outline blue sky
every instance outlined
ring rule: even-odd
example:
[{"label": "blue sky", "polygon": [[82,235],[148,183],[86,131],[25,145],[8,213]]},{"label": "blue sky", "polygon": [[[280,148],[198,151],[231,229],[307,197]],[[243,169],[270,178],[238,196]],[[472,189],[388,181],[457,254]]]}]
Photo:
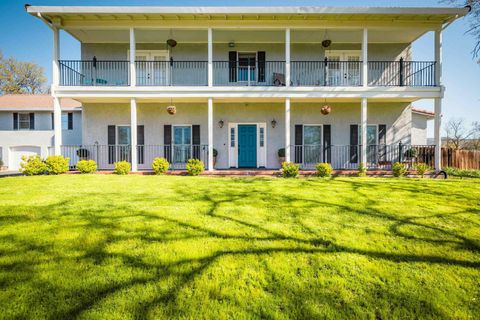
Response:
[{"label": "blue sky", "polygon": [[[240,1],[194,0],[135,0],[62,0],[0,0],[0,48],[6,56],[13,56],[19,60],[32,61],[43,66],[48,77],[51,77],[52,34],[47,26],[25,12],[23,5],[27,2],[33,5],[152,5],[179,6],[255,6],[260,4],[264,6],[276,6],[280,3],[285,6],[300,6],[304,5],[323,6],[445,6],[436,0],[426,1],[403,0],[399,1],[318,1],[299,0],[295,1],[287,0],[244,0]],[[444,83],[447,88],[444,101],[444,119],[447,120],[452,117],[463,118],[468,122],[480,121],[480,66],[472,58],[471,53],[474,43],[474,38],[463,33],[468,29],[468,23],[462,18],[449,27],[444,33],[444,44],[443,59],[444,63],[443,74]],[[428,34],[415,42],[413,50],[415,60],[433,60],[433,34]],[[61,57],[65,59],[78,59],[80,54],[79,43],[67,34],[63,33],[61,37]],[[432,109],[432,102],[428,100],[415,102],[415,106]]]}]

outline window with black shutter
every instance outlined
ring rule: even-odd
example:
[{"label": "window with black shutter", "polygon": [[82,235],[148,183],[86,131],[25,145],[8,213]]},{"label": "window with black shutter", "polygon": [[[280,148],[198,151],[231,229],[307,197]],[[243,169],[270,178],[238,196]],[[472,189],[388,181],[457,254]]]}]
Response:
[{"label": "window with black shutter", "polygon": [[172,147],[171,149],[172,141],[172,125],[164,125],[164,156],[170,164],[172,161]]},{"label": "window with black shutter", "polygon": [[108,135],[107,139],[108,145],[108,162],[109,164],[113,164],[116,160],[116,145],[115,147],[116,141],[116,126],[114,125],[109,125],[108,128]]},{"label": "window with black shutter", "polygon": [[192,125],[192,138],[193,158],[196,159],[201,159],[200,154],[201,145],[200,144],[200,125]]},{"label": "window with black shutter", "polygon": [[302,163],[303,159],[303,125],[295,125],[295,136],[294,157],[294,162],[297,163]]},{"label": "window with black shutter", "polygon": [[67,123],[68,127],[68,130],[73,130],[73,113],[69,112],[68,115],[68,125]]},{"label": "window with black shutter", "polygon": [[235,51],[230,51],[229,54],[229,82],[237,82],[237,52]]},{"label": "window with black shutter", "polygon": [[323,148],[324,148],[323,152],[323,156],[324,162],[331,163],[331,125],[323,125]]},{"label": "window with black shutter", "polygon": [[137,160],[138,164],[144,164],[144,147],[145,149],[144,142],[144,126],[142,125],[138,125],[137,128],[137,152]]},{"label": "window with black shutter", "polygon": [[358,147],[359,149],[358,142],[358,125],[350,125],[350,163],[358,163]]}]

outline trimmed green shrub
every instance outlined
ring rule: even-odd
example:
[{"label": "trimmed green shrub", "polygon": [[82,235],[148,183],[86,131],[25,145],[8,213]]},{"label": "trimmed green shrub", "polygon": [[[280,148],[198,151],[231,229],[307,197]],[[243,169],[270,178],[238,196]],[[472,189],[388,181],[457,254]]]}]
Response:
[{"label": "trimmed green shrub", "polygon": [[292,162],[283,162],[281,172],[282,170],[282,176],[285,178],[294,178],[298,176],[300,167],[299,165]]},{"label": "trimmed green shrub", "polygon": [[51,175],[56,175],[64,173],[68,171],[69,169],[69,158],[66,158],[60,155],[58,156],[49,156],[45,161],[46,166],[47,170],[47,173]]},{"label": "trimmed green shrub", "polygon": [[87,174],[95,172],[97,169],[97,165],[95,161],[93,160],[82,160],[77,162],[76,167],[79,172],[83,174]]},{"label": "trimmed green shrub", "polygon": [[188,175],[192,176],[196,176],[202,173],[205,169],[204,163],[201,160],[197,159],[189,159],[187,163],[186,168]]},{"label": "trimmed green shrub", "polygon": [[131,169],[131,165],[129,162],[125,161],[114,162],[114,173],[118,175],[127,175],[130,173]]},{"label": "trimmed green shrub", "polygon": [[392,168],[394,178],[395,177],[402,177],[406,175],[407,170],[406,166],[402,163],[398,162],[395,162]]},{"label": "trimmed green shrub", "polygon": [[285,148],[280,148],[278,151],[278,157],[285,157]]},{"label": "trimmed green shrub", "polygon": [[358,170],[358,174],[357,172],[358,177],[365,177],[367,172],[367,169],[364,163],[362,161],[359,165]]},{"label": "trimmed green shrub", "polygon": [[405,157],[410,158],[416,158],[418,155],[418,150],[414,147],[407,149],[404,154]]},{"label": "trimmed green shrub", "polygon": [[169,163],[166,158],[160,157],[158,157],[154,159],[152,163],[152,168],[157,175],[163,174],[167,172],[169,169]]},{"label": "trimmed green shrub", "polygon": [[37,155],[33,156],[29,156],[29,157],[24,156],[22,157],[22,161],[20,164],[20,172],[21,172],[29,176],[36,175],[41,175],[46,173],[47,169],[47,167],[44,161]]},{"label": "trimmed green shrub", "polygon": [[331,177],[332,173],[333,170],[331,165],[328,163],[317,163],[316,168],[317,176],[322,177]]},{"label": "trimmed green shrub", "polygon": [[425,163],[419,163],[415,166],[417,174],[421,176],[423,178],[425,174],[431,168]]}]

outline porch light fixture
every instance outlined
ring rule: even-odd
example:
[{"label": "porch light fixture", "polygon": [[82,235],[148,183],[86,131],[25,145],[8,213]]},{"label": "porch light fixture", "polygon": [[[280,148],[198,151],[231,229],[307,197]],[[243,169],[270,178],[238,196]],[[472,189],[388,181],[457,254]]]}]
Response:
[{"label": "porch light fixture", "polygon": [[274,118],[271,122],[272,129],[273,128],[275,128],[277,123],[275,119]]},{"label": "porch light fixture", "polygon": [[166,42],[169,47],[172,48],[176,47],[177,43],[177,41],[173,39],[172,33],[173,34],[172,30],[170,28],[170,37]]},{"label": "porch light fixture", "polygon": [[219,128],[223,128],[224,124],[224,122],[225,121],[221,120],[218,122]]},{"label": "porch light fixture", "polygon": [[235,42],[234,41],[230,41],[228,44],[228,47],[233,48],[235,47]]},{"label": "porch light fixture", "polygon": [[176,107],[173,103],[173,99],[171,97],[170,100],[170,105],[168,105],[166,109],[168,113],[168,114],[173,115],[177,114],[176,113]]},{"label": "porch light fixture", "polygon": [[322,105],[321,112],[324,115],[328,115],[331,111],[331,106],[327,104],[326,103],[323,107]]}]

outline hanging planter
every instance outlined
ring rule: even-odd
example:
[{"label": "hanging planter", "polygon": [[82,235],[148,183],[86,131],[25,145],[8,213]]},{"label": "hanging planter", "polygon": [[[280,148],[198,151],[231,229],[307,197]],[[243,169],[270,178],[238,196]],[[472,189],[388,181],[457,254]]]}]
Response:
[{"label": "hanging planter", "polygon": [[172,105],[168,106],[167,107],[167,112],[171,115],[175,115],[176,113],[176,106]]},{"label": "hanging planter", "polygon": [[322,106],[321,111],[322,114],[324,115],[328,115],[331,111],[331,106],[327,105],[323,105],[325,106]]}]

